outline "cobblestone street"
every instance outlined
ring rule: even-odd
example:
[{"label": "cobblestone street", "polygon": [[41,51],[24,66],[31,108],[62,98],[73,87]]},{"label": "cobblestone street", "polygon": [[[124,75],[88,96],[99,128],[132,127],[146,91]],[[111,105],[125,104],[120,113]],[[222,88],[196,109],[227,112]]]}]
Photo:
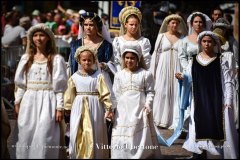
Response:
[{"label": "cobblestone street", "polygon": [[[184,149],[183,150],[182,145],[184,141],[184,139],[178,139],[171,147],[167,147],[161,146],[161,148],[160,149],[163,157],[161,158],[166,159],[185,159],[191,157],[192,154]],[[8,146],[11,158],[11,159],[15,159],[16,158],[15,153],[15,146],[13,144],[15,143],[16,139],[16,135],[13,135],[14,131],[15,123],[16,125],[16,120],[12,119],[10,119],[10,122],[12,131],[10,136],[8,140]],[[162,133],[164,137],[169,137],[171,135],[171,131],[164,129],[160,132]]]}]

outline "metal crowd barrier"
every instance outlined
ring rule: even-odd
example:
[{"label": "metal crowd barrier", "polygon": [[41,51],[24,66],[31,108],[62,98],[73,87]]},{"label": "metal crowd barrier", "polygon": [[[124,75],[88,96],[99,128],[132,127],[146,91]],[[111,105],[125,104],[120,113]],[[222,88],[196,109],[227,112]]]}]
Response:
[{"label": "metal crowd barrier", "polygon": [[14,82],[14,78],[16,69],[19,61],[21,57],[24,53],[23,46],[21,45],[19,46],[13,46],[5,47],[1,47],[1,88],[2,98],[4,98],[5,103],[8,107],[12,108],[13,107],[9,104],[13,104],[14,100],[14,87],[15,89]]}]

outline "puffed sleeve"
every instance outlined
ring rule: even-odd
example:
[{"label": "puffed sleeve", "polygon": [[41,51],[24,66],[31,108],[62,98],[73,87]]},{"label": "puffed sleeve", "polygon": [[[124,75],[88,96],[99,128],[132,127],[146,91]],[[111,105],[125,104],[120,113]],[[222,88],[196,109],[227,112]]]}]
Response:
[{"label": "puffed sleeve", "polygon": [[150,49],[151,51],[151,45],[149,39],[145,38],[144,39],[143,44],[140,46],[142,46],[142,50],[145,63],[147,67],[148,70],[150,68],[151,58]]},{"label": "puffed sleeve", "polygon": [[180,60],[181,68],[182,66],[183,70],[187,70],[186,69],[188,65],[187,52],[186,48],[187,50],[187,44],[185,40],[184,38],[182,41],[181,40],[178,46],[178,56]]},{"label": "puffed sleeve", "polygon": [[53,73],[52,71],[53,76],[52,81],[53,89],[55,93],[57,102],[57,109],[63,109],[64,107],[63,98],[63,94],[67,88],[67,82],[68,78],[67,73],[67,66],[64,59],[61,55],[57,55],[54,57],[53,66]]},{"label": "puffed sleeve", "polygon": [[224,95],[224,104],[227,105],[232,105],[233,93],[234,79],[233,64],[233,53],[231,52],[226,52],[222,54],[221,59],[222,75],[222,79]]},{"label": "puffed sleeve", "polygon": [[68,85],[67,89],[64,94],[64,109],[67,110],[71,110],[73,102],[76,96],[76,89],[75,84],[71,76],[68,81],[68,82],[67,86]]},{"label": "puffed sleeve", "polygon": [[145,80],[144,78],[145,83],[144,86],[145,84],[146,99],[145,105],[149,107],[151,108],[149,109],[152,109],[152,105],[155,91],[154,93],[154,80],[153,76],[150,71],[146,71],[145,78],[144,76]]},{"label": "puffed sleeve", "polygon": [[27,54],[23,54],[21,58],[19,63],[15,74],[15,78],[14,80],[16,88],[15,97],[15,104],[19,104],[20,103],[23,96],[25,92],[26,88],[26,75],[24,71],[24,67],[28,60],[28,56]]},{"label": "puffed sleeve", "polygon": [[121,55],[120,50],[119,37],[115,37],[112,44],[113,48],[113,61],[117,69],[117,71],[121,70]]},{"label": "puffed sleeve", "polygon": [[99,94],[99,101],[103,103],[105,105],[105,109],[108,110],[112,110],[112,105],[110,92],[107,85],[103,75],[101,73],[98,78],[98,82],[97,87]]}]

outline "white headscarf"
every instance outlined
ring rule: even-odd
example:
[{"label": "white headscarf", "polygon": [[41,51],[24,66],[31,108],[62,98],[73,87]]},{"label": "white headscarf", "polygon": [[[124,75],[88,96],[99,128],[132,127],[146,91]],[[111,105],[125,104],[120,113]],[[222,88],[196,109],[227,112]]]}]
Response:
[{"label": "white headscarf", "polygon": [[199,14],[203,16],[204,18],[205,16],[206,23],[206,27],[203,29],[206,31],[210,31],[212,26],[212,22],[210,18],[205,14],[201,12],[195,12],[190,15],[189,16],[187,19],[188,29],[188,35],[192,34],[193,32],[193,28],[191,22],[191,18],[192,20],[193,15],[198,14],[199,16]]},{"label": "white headscarf", "polygon": [[204,36],[209,36],[215,41],[216,45],[214,49],[216,53],[220,53],[221,49],[221,47],[219,39],[217,35],[211,31],[205,31],[201,32],[198,36],[197,40],[198,42],[198,48],[199,52],[198,52],[199,54],[202,50],[201,41]]}]

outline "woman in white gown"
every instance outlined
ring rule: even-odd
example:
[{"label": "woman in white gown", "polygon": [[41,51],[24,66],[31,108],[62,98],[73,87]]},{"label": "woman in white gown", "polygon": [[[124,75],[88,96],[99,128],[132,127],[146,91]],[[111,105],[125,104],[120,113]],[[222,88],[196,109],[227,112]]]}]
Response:
[{"label": "woman in white gown", "polygon": [[181,39],[187,34],[187,29],[185,23],[179,15],[173,14],[165,18],[161,27],[155,44],[155,48],[152,57],[150,70],[155,78],[155,85],[154,89],[155,91],[155,95],[153,103],[153,115],[155,126],[167,128],[172,125],[174,112],[178,113],[178,105],[177,101],[178,89],[178,85],[177,81],[174,77],[175,73],[181,70],[178,55],[178,50]]},{"label": "woman in white gown", "polygon": [[141,31],[140,27],[142,18],[142,14],[138,8],[132,6],[128,6],[128,7],[123,8],[119,14],[119,20],[121,23],[120,31],[120,35],[119,37],[115,37],[113,41],[113,49],[114,59],[113,61],[118,72],[119,70],[120,72],[122,63],[121,54],[123,50],[123,45],[128,41],[134,42],[138,42],[142,49],[142,53],[148,70],[149,66],[150,68],[151,54],[150,56],[151,45],[149,39],[142,36],[141,35]]},{"label": "woman in white gown", "polygon": [[68,83],[68,87],[64,95],[65,110],[67,114],[70,114],[70,137],[69,150],[70,158],[75,159],[104,159],[109,158],[109,151],[107,135],[107,129],[104,118],[104,113],[106,109],[105,118],[111,119],[113,115],[112,110],[112,103],[110,99],[110,92],[105,81],[104,76],[101,71],[94,67],[94,63],[98,64],[97,61],[97,52],[92,48],[88,46],[82,46],[77,49],[75,56],[75,60],[81,65],[81,69],[77,71],[69,78]]},{"label": "woman in white gown", "polygon": [[67,80],[66,65],[63,57],[57,53],[54,35],[50,28],[49,28],[43,24],[37,24],[29,29],[28,34],[28,41],[26,53],[22,56],[17,68],[15,78],[15,82],[17,89],[15,96],[15,110],[18,115],[17,126],[19,131],[18,136],[18,140],[16,144],[16,159],[45,159],[47,158],[52,159],[65,158],[60,156],[60,152],[63,148],[63,131],[61,127],[63,116],[63,94],[67,87]]},{"label": "woman in white gown", "polygon": [[[221,55],[220,52],[219,38],[212,32],[208,31],[204,31],[198,35],[199,52],[192,60],[189,64],[189,66],[184,74],[192,79],[193,90],[190,113],[189,133],[186,140],[183,145],[183,148],[194,153],[194,158],[207,158],[206,155],[206,151],[213,155],[220,155],[224,158],[230,159],[234,159],[238,158],[238,135],[234,123],[234,118],[232,106],[232,100],[233,78],[232,68],[233,54],[227,54]],[[177,79],[183,79],[181,74],[176,74]],[[219,51],[213,50],[216,45]],[[204,156],[199,154],[205,154]]]},{"label": "woman in white gown", "polygon": [[153,127],[152,114],[152,103],[154,95],[154,81],[151,73],[148,71],[146,69],[142,55],[141,46],[136,42],[131,42],[129,41],[124,44],[123,49],[122,55],[123,65],[123,70],[116,73],[113,86],[113,90],[117,99],[116,118],[113,128],[112,136],[111,151],[111,158],[116,159],[114,158],[122,159],[120,158],[132,159],[143,159],[152,156],[159,158],[160,152],[160,147],[157,143],[156,134]]},{"label": "woman in white gown", "polygon": [[213,27],[213,32],[218,34],[219,37],[219,34],[222,40],[223,40],[223,44],[221,47],[224,53],[225,52],[231,52],[233,55],[234,59],[233,63],[234,75],[234,82],[233,99],[234,117],[235,117],[234,119],[237,129],[239,129],[239,102],[238,104],[239,98],[239,80],[238,75],[239,68],[238,64],[239,60],[238,61],[239,53],[239,45],[237,41],[231,36],[227,34],[227,32],[230,28],[230,23],[226,20],[223,18],[219,18],[215,23]]}]

